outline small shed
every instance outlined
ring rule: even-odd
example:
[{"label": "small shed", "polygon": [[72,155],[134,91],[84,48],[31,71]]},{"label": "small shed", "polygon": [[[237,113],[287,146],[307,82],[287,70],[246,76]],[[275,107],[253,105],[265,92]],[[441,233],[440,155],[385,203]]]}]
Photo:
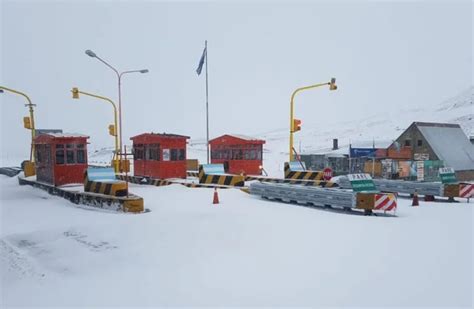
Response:
[{"label": "small shed", "polygon": [[244,173],[248,175],[261,175],[263,145],[266,141],[242,135],[234,135],[226,134],[209,141],[211,152],[211,163],[216,164],[224,164],[225,173],[238,174]]},{"label": "small shed", "polygon": [[74,183],[83,183],[84,177],[84,172],[87,168],[87,140],[89,136],[80,134],[58,133],[45,133],[36,136],[34,140],[36,155],[36,169],[37,181],[59,186]]},{"label": "small shed", "polygon": [[163,134],[155,133],[144,133],[130,138],[133,143],[134,176],[147,177],[158,179],[175,178],[186,178],[186,157],[187,159],[186,149],[187,141],[190,137],[181,135],[164,133]]}]

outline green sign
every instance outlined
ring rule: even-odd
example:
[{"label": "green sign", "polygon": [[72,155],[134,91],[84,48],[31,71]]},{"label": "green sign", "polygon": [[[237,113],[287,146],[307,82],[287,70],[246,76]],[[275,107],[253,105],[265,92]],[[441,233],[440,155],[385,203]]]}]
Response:
[{"label": "green sign", "polygon": [[366,191],[377,191],[377,190],[373,181],[369,174],[350,174],[349,173],[348,178],[351,184],[353,191],[359,192]]},{"label": "green sign", "polygon": [[456,183],[458,182],[454,171],[452,168],[446,167],[444,168],[440,168],[439,170],[439,174],[441,181],[443,184]]}]

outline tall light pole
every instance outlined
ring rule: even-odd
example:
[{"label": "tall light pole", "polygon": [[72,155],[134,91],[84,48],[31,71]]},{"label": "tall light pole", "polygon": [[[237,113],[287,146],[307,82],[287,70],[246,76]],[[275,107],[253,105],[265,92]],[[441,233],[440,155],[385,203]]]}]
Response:
[{"label": "tall light pole", "polygon": [[336,80],[337,79],[333,78],[329,82],[317,84],[299,88],[294,91],[291,97],[290,106],[290,129],[289,150],[289,162],[293,161],[294,157],[293,152],[293,135],[295,131],[294,107],[294,99],[296,94],[301,91],[328,85],[329,86],[329,90],[335,90],[337,89]]},{"label": "tall light pole", "polygon": [[[131,73],[148,73],[149,71],[148,69],[134,70],[129,70],[121,72],[120,72],[111,65],[101,58],[91,50],[86,50],[85,53],[89,56],[97,59],[103,63],[115,72],[117,76],[118,80],[118,99],[119,129],[118,131],[120,143],[120,149],[119,153],[120,157],[120,161],[122,161],[123,143],[122,136],[123,138],[122,129],[122,120],[121,97],[121,80],[123,75]],[[121,163],[120,166],[122,166]]]},{"label": "tall light pole", "polygon": [[[109,127],[109,132],[113,137],[114,135],[115,147],[115,151],[113,163],[115,172],[118,173],[119,171],[119,162],[117,157],[119,152],[119,148],[117,134],[116,129],[117,131],[117,109],[115,103],[110,99],[106,97],[89,93],[81,91],[77,88],[75,87],[71,89],[73,99],[79,99],[79,94],[81,94],[104,100],[112,104],[114,113],[114,125]],[[111,130],[112,127],[115,129]]]},{"label": "tall light pole", "polygon": [[36,133],[35,127],[34,112],[34,108],[35,104],[32,104],[31,100],[30,99],[25,93],[12,89],[2,86],[0,86],[0,93],[3,93],[5,91],[13,93],[19,95],[23,96],[27,101],[28,102],[26,105],[29,109],[29,121],[25,121],[27,117],[24,118],[25,128],[30,129],[31,131],[31,136],[30,157],[30,161],[34,163],[36,158],[34,148],[34,140]]}]

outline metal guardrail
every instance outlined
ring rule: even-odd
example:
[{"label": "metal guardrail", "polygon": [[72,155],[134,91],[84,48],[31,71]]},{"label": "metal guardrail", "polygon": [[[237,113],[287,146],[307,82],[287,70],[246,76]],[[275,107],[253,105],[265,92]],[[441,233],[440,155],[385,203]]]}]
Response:
[{"label": "metal guardrail", "polygon": [[[444,196],[444,186],[442,183],[430,182],[423,182],[409,181],[399,180],[377,179],[373,179],[374,184],[378,190],[386,192],[393,192],[397,193],[414,194],[416,190],[419,195],[439,196]],[[337,182],[341,188],[351,188],[350,182],[346,176],[341,176]]]},{"label": "metal guardrail", "polygon": [[321,180],[307,180],[287,179],[273,178],[262,176],[245,176],[245,181],[254,181],[254,180],[262,182],[276,183],[280,183],[295,184],[307,186],[332,187],[338,187],[338,184],[334,182]]},{"label": "metal guardrail", "polygon": [[317,206],[329,206],[341,208],[356,208],[356,198],[357,194],[351,190],[347,190],[336,188],[323,188],[312,186],[313,187],[276,183],[255,182],[251,184],[249,190],[251,195],[258,195],[264,198],[275,200],[280,200],[284,202],[291,202],[301,204],[309,204]]},{"label": "metal guardrail", "polygon": [[5,175],[9,177],[13,177],[17,175],[22,171],[21,167],[0,167],[0,174]]}]

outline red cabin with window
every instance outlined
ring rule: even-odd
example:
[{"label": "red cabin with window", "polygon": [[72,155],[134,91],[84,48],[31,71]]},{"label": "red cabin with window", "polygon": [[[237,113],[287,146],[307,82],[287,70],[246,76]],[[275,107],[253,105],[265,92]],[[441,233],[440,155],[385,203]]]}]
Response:
[{"label": "red cabin with window", "polygon": [[74,183],[83,183],[84,177],[84,170],[87,169],[87,142],[88,136],[79,134],[55,133],[48,133],[36,136],[34,140],[36,155],[36,173],[37,181],[59,186]]},{"label": "red cabin with window", "polygon": [[224,164],[224,168],[227,173],[236,174],[244,173],[248,175],[261,175],[263,145],[265,141],[242,135],[224,135],[209,141],[211,150],[211,164],[220,163]]},{"label": "red cabin with window", "polygon": [[144,133],[130,138],[133,143],[134,165],[134,176],[147,177],[158,179],[175,178],[186,178],[186,147],[188,136],[169,134]]}]

